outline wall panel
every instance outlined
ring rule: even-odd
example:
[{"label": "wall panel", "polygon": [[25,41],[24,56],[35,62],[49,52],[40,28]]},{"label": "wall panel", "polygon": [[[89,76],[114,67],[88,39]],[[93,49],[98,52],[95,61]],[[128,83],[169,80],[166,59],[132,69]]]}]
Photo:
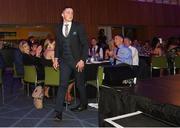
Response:
[{"label": "wall panel", "polygon": [[180,6],[170,5],[164,5],[148,3],[138,3],[126,0],[69,0],[0,0],[0,9],[1,7],[0,16],[0,24],[55,24],[61,21],[61,14],[60,10],[62,10],[64,6],[72,6],[75,11],[75,20],[78,20],[85,24],[87,30],[90,35],[97,34],[97,26],[100,25],[135,25],[154,26],[161,25],[176,26],[180,26],[180,19],[179,15],[180,11]]}]

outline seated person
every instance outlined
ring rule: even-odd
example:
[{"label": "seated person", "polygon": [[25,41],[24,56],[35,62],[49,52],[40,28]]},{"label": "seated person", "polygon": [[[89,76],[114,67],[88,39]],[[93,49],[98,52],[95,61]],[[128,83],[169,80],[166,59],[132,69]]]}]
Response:
[{"label": "seated person", "polygon": [[110,58],[113,54],[113,52],[116,47],[114,41],[115,40],[111,40],[108,44],[109,44],[108,48],[106,49],[104,58],[105,60],[109,60]]},{"label": "seated person", "polygon": [[138,66],[139,64],[139,57],[137,49],[131,45],[132,43],[130,39],[131,38],[125,37],[124,40],[124,45],[129,48],[131,49],[132,55],[132,65],[134,65]]},{"label": "seated person", "polygon": [[123,41],[123,37],[120,35],[116,35],[114,38],[114,40],[116,47],[114,50],[114,52],[111,58],[113,58],[114,62],[114,66],[115,65],[122,63],[125,63],[131,65],[132,65],[132,53],[130,49],[128,47],[124,46]]},{"label": "seated person", "polygon": [[22,49],[20,49],[22,53],[23,57],[23,61],[24,65],[34,65],[36,67],[37,73],[37,80],[44,80],[44,69],[41,59],[39,54],[41,53],[39,51],[38,53],[37,51],[36,56],[32,56],[30,53],[30,48],[27,42],[26,41],[22,41],[20,44],[22,47]]},{"label": "seated person", "polygon": [[91,41],[91,45],[89,49],[89,56],[92,57],[102,60],[103,58],[103,49],[97,45],[97,41],[96,38],[92,38]]},{"label": "seated person", "polygon": [[36,56],[36,50],[38,46],[39,43],[37,42],[33,42],[35,43],[31,44],[30,50],[30,54],[33,56]]},{"label": "seated person", "polygon": [[[163,51],[161,46],[160,41],[157,37],[154,37],[152,41],[152,45],[151,56],[154,57],[158,57],[163,56]],[[160,76],[163,76],[164,69],[160,69]]]},{"label": "seated person", "polygon": [[169,39],[167,46],[167,50],[166,55],[168,63],[168,65],[170,69],[170,73],[173,74],[174,74],[174,64],[175,58],[176,56],[180,56],[180,46],[179,48],[178,43],[176,39],[174,38],[170,38],[172,39]]},{"label": "seated person", "polygon": [[[44,86],[44,83],[41,81],[44,81],[44,67],[41,60],[40,55],[42,49],[41,46],[38,48],[37,47],[36,56],[32,56],[30,53],[30,48],[28,44],[29,43],[25,41],[21,41],[20,44],[21,49],[20,49],[22,53],[23,57],[23,61],[24,65],[34,65],[36,69],[37,74],[37,78],[38,84],[32,95],[34,98],[34,103],[37,109],[41,109],[42,108],[43,96],[43,91],[42,86]],[[37,104],[38,103],[40,107],[36,106]]]},{"label": "seated person", "polygon": [[55,40],[46,39],[44,45],[44,51],[43,55],[44,63],[45,66],[52,66],[54,59],[54,54],[55,44]]},{"label": "seated person", "polygon": [[160,40],[156,37],[154,37],[152,41],[152,45],[151,56],[156,56],[154,57],[162,56],[163,52],[162,54],[162,49],[160,44]]},{"label": "seated person", "polygon": [[15,48],[13,53],[14,57],[13,56],[13,61],[17,75],[22,77],[24,74],[23,61],[22,52],[20,51],[21,47],[22,46],[18,45],[18,48]]},{"label": "seated person", "polygon": [[[46,39],[44,43],[44,51],[42,59],[43,61],[43,65],[46,66],[52,67],[54,59],[54,55],[55,41],[54,39]],[[49,91],[50,87],[47,85],[45,85],[44,92],[45,97],[49,98],[50,96],[49,95]]]}]

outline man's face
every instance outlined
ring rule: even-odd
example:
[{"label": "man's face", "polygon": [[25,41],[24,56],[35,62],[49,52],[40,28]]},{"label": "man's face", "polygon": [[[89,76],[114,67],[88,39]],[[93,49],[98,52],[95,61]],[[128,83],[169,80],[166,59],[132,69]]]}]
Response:
[{"label": "man's face", "polygon": [[71,22],[73,19],[73,9],[71,8],[66,8],[62,13],[63,20],[66,22]]},{"label": "man's face", "polygon": [[92,39],[91,42],[91,43],[94,47],[97,43],[96,39]]},{"label": "man's face", "polygon": [[127,38],[125,38],[124,41],[124,45],[128,47],[129,47],[131,43],[129,39]]},{"label": "man's face", "polygon": [[122,45],[123,39],[122,37],[117,35],[117,36],[114,37],[114,41],[116,46],[120,45],[121,43]]},{"label": "man's face", "polygon": [[30,48],[28,44],[29,43],[24,43],[26,44],[23,44],[22,48],[24,53],[28,53],[27,54],[30,52]]}]

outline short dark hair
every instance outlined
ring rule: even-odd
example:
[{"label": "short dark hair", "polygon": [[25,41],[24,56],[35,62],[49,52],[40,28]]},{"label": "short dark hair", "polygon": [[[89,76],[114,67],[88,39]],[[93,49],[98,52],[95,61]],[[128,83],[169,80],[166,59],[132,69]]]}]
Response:
[{"label": "short dark hair", "polygon": [[124,39],[127,39],[131,41],[131,38],[127,36],[125,36]]},{"label": "short dark hair", "polygon": [[151,45],[153,49],[156,47],[156,46],[160,41],[158,37],[154,37],[151,42]]},{"label": "short dark hair", "polygon": [[92,37],[91,40],[96,39],[94,40],[98,40],[94,37]]},{"label": "short dark hair", "polygon": [[62,11],[62,12],[69,8],[72,9],[74,9],[70,6],[65,6]]},{"label": "short dark hair", "polygon": [[124,36],[121,34],[117,34],[113,37],[118,36],[124,39]]}]

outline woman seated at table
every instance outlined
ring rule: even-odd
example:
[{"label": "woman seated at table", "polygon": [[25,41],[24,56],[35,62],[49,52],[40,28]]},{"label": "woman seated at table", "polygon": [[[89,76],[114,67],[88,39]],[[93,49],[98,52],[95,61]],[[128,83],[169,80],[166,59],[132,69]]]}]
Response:
[{"label": "woman seated at table", "polygon": [[163,55],[163,51],[161,46],[160,41],[157,37],[154,37],[152,41],[152,45],[151,56],[156,56],[154,57],[162,56]]},{"label": "woman seated at table", "polygon": [[166,55],[168,63],[168,67],[169,67],[171,75],[172,74],[174,74],[174,66],[175,58],[176,56],[180,56],[180,46],[178,46],[178,40],[175,38],[173,37],[169,39],[167,44],[167,48]]},{"label": "woman seated at table", "polygon": [[[41,57],[42,46],[39,45],[37,48],[35,56],[32,56],[30,53],[30,46],[29,46],[27,41],[21,41],[20,44],[20,49],[22,53],[23,59],[23,64],[26,65],[34,65],[36,69],[37,75],[37,84],[38,82],[37,86],[32,95],[34,98],[34,104],[36,104],[36,101],[40,102],[41,105],[40,106],[42,106],[43,95],[43,91],[42,87],[44,86],[44,67],[42,63],[42,61],[40,57]],[[38,93],[38,94],[36,93],[37,91]],[[41,108],[43,107],[39,107]]]},{"label": "woman seated at table", "polygon": [[[152,41],[152,45],[151,56],[154,57],[158,57],[163,55],[163,51],[161,46],[160,41],[157,37],[154,37]],[[160,76],[163,76],[163,71],[165,70],[161,69],[160,70]]]},{"label": "woman seated at table", "polygon": [[43,62],[45,66],[52,66],[53,65],[54,57],[55,42],[55,40],[51,39],[53,40],[47,39],[46,38],[44,45],[43,61]]},{"label": "woman seated at table", "polygon": [[26,65],[35,65],[37,72],[37,79],[40,80],[44,80],[44,70],[41,58],[40,59],[42,47],[40,45],[36,52],[36,55],[34,56],[33,57],[30,53],[30,48],[27,42],[25,41],[21,41],[20,43],[21,47],[20,45],[21,49],[19,50],[21,50],[23,57],[23,64]]},{"label": "woman seated at table", "polygon": [[108,44],[109,44],[108,50],[107,48],[105,52],[105,57],[104,58],[105,60],[109,60],[113,55],[114,50],[116,47],[114,41],[115,40],[111,40]]}]

